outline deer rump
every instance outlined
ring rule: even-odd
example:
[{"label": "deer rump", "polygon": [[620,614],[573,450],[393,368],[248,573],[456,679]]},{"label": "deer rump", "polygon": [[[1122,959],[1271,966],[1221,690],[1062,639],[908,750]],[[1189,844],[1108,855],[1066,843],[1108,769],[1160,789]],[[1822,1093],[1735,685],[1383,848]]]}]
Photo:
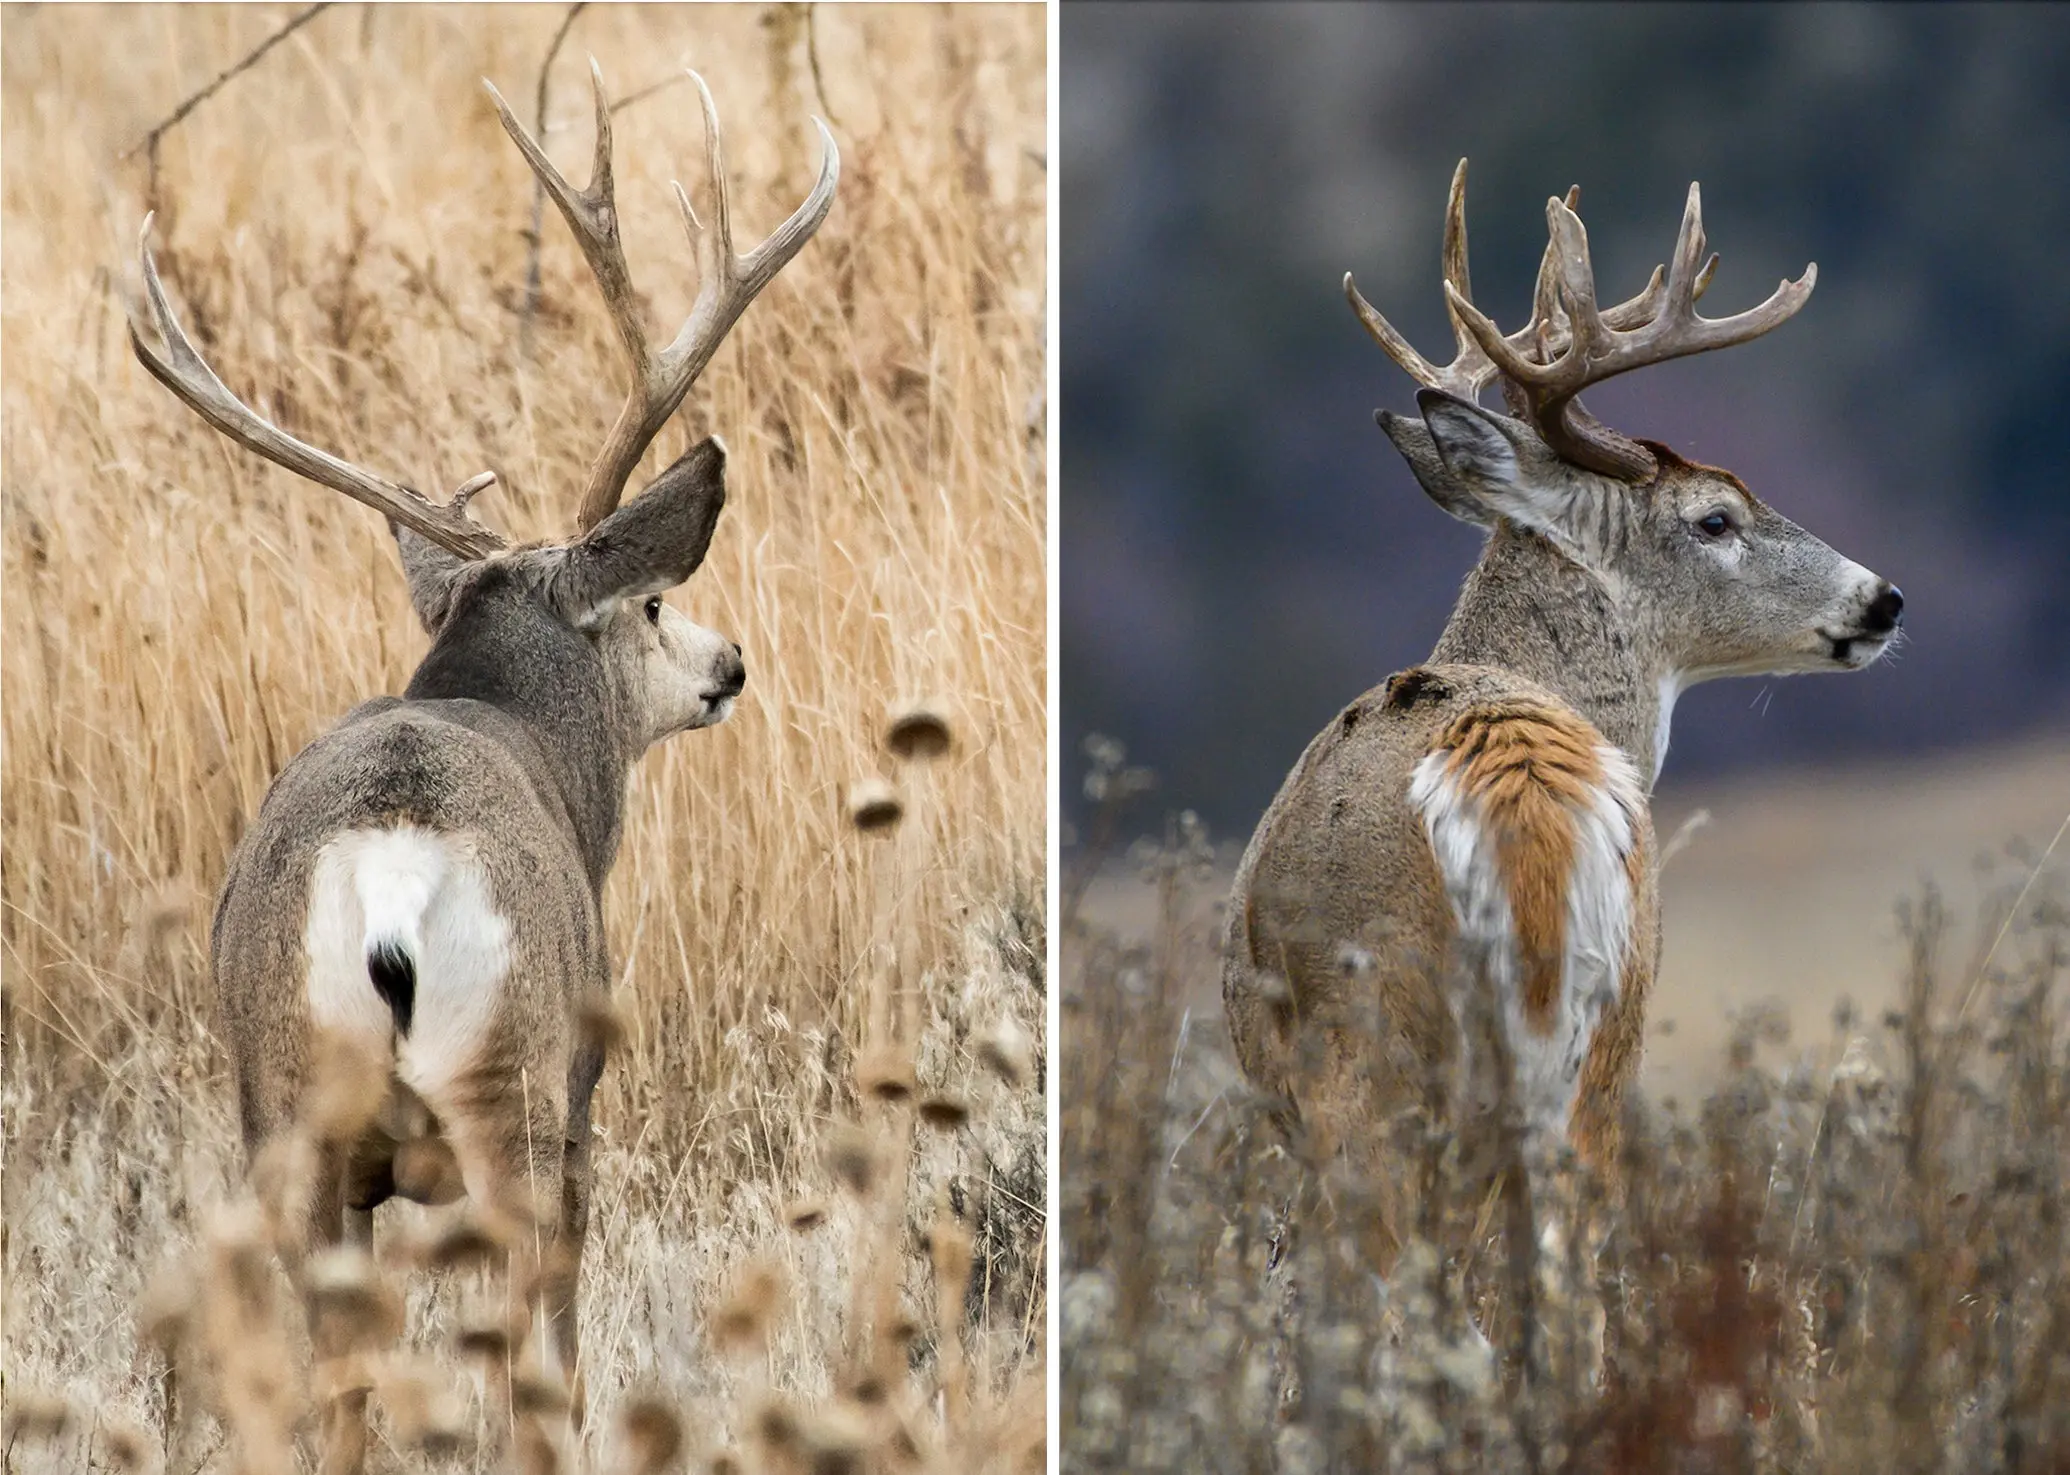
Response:
[{"label": "deer rump", "polygon": [[[1292,1099],[1310,1123],[1350,1147],[1422,1097],[1433,1064],[1461,1062],[1463,988],[1487,972],[1514,1055],[1519,1104],[1537,1127],[1594,1147],[1632,1049],[1657,946],[1657,906],[1648,863],[1653,839],[1640,781],[1627,758],[1549,691],[1518,676],[1481,667],[1430,664],[1401,673],[1350,706],[1312,742],[1262,820],[1238,872],[1224,980],[1225,1002],[1244,1067],[1251,1078]],[[1456,1109],[1485,1109],[1491,1082],[1469,1060]]]},{"label": "deer rump", "polygon": [[[387,1068],[387,1095],[344,1167],[347,1204],[365,1210],[395,1195],[434,1203],[456,1197],[460,1187],[444,1153],[421,1176],[397,1167],[397,1150],[464,1129],[478,1103],[521,1075],[538,1105],[563,1109],[580,1084],[571,1080],[569,1016],[584,998],[602,998],[609,984],[601,928],[580,853],[548,785],[527,767],[531,746],[509,717],[479,702],[380,699],[358,708],[283,770],[232,864],[216,913],[217,976],[226,1026],[239,1038],[272,1035],[272,1048],[239,1058],[239,1103],[244,1137],[252,1151],[287,1128],[300,1105],[317,1032],[329,1031]],[[254,1068],[252,1058],[300,1068]]]}]

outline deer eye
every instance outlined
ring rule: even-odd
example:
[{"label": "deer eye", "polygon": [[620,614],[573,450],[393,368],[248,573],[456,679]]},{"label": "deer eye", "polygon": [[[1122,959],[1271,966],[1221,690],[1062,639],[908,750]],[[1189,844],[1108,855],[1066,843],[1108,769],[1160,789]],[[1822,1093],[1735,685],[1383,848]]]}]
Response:
[{"label": "deer eye", "polygon": [[649,623],[658,626],[663,601],[659,596],[649,597],[644,606],[644,614]]},{"label": "deer eye", "polygon": [[1733,530],[1732,520],[1725,512],[1714,510],[1698,520],[1696,526],[1707,536],[1714,539],[1723,537]]}]

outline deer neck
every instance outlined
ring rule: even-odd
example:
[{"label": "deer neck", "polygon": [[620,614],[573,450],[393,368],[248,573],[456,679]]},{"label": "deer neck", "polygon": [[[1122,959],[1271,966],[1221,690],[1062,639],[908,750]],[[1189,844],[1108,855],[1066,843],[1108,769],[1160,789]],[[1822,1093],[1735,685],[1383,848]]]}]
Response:
[{"label": "deer neck", "polygon": [[514,617],[506,608],[473,619],[464,611],[443,628],[406,690],[405,700],[470,702],[493,709],[496,716],[478,725],[491,729],[515,752],[541,792],[563,808],[593,890],[600,896],[621,837],[625,789],[637,751],[625,741],[623,703],[603,664],[584,637],[549,619]]},{"label": "deer neck", "polygon": [[1665,664],[1647,659],[1647,642],[1604,578],[1576,562],[1544,537],[1506,523],[1499,525],[1467,582],[1432,656],[1433,662],[1478,665],[1513,671],[1553,691],[1619,746],[1651,784],[1665,749],[1665,709],[1672,707],[1673,687]]}]

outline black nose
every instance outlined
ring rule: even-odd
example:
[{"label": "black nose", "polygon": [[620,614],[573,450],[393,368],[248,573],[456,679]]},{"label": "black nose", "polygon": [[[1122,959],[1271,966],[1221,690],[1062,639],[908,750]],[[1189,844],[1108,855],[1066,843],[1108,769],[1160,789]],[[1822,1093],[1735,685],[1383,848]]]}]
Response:
[{"label": "black nose", "polygon": [[1902,624],[1904,600],[1901,592],[1895,585],[1885,582],[1881,590],[1870,603],[1864,613],[1864,626],[1871,634],[1888,634]]},{"label": "black nose", "polygon": [[729,669],[722,672],[721,684],[717,694],[720,699],[734,697],[744,688],[746,677],[739,644],[734,644],[732,648],[735,655]]}]

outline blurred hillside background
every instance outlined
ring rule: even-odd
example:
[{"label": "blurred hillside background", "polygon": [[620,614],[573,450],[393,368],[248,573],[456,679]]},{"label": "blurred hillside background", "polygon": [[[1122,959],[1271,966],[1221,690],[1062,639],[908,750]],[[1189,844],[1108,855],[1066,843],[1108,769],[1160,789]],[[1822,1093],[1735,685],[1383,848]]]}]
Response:
[{"label": "blurred hillside background", "polygon": [[2070,277],[2061,266],[2070,215],[2070,15],[2064,6],[1116,6],[1069,3],[1062,14],[1063,304],[1062,684],[1067,806],[1076,806],[1082,734],[1109,732],[1161,775],[1164,802],[1196,808],[1223,834],[1245,834],[1310,735],[1357,692],[1429,653],[1480,538],[1425,499],[1370,417],[1375,406],[1411,408],[1413,384],[1364,335],[1338,289],[1344,271],[1425,352],[1450,356],[1438,278],[1443,203],[1450,170],[1467,155],[1475,296],[1507,327],[1523,320],[1542,247],[1545,198],[1577,182],[1605,300],[1628,296],[1669,253],[1688,181],[1702,181],[1707,231],[1723,263],[1704,306],[1718,316],[1752,305],[1810,260],[1821,268],[1816,294],[1800,317],[1760,343],[1644,371],[1590,391],[1590,407],[1615,425],[1735,470],[1778,509],[1905,588],[1910,646],[1865,676],[1706,685],[1681,701],[1664,791],[1696,777],[1993,745],[2070,727]]},{"label": "blurred hillside background", "polygon": [[[1429,654],[1481,537],[1430,504],[1371,419],[1375,406],[1411,409],[1413,385],[1362,332],[1339,290],[1344,271],[1425,352],[1450,357],[1438,269],[1446,184],[1458,158],[1471,158],[1468,206],[1476,298],[1506,327],[1524,319],[1545,234],[1545,198],[1577,182],[1604,299],[1627,297],[1670,252],[1687,183],[1702,181],[1707,233],[1723,260],[1704,307],[1716,316],[1749,307],[1815,260],[1820,283],[1801,316],[1761,342],[1628,375],[1590,392],[1589,407],[1613,424],[1734,470],[1783,512],[1905,589],[1910,644],[1864,675],[1715,682],[1682,698],[1656,811],[1664,836],[1698,806],[1716,819],[1669,872],[1662,990],[1648,1075],[1712,1054],[1726,1011],[1766,995],[1786,997],[1817,1038],[1834,998],[1886,996],[1900,959],[1890,903],[1929,875],[1950,886],[1958,914],[1989,888],[1972,862],[2012,840],[2016,883],[2070,813],[2070,342],[2070,88],[2070,8],[2058,6],[1070,5],[1062,13],[1062,725],[1065,815],[1084,833],[1082,737],[1110,733],[1162,782],[1130,816],[1132,831],[1186,806],[1239,846],[1310,736],[1358,692]],[[1089,897],[1089,915],[1134,931],[1148,901],[1123,877]]]}]

